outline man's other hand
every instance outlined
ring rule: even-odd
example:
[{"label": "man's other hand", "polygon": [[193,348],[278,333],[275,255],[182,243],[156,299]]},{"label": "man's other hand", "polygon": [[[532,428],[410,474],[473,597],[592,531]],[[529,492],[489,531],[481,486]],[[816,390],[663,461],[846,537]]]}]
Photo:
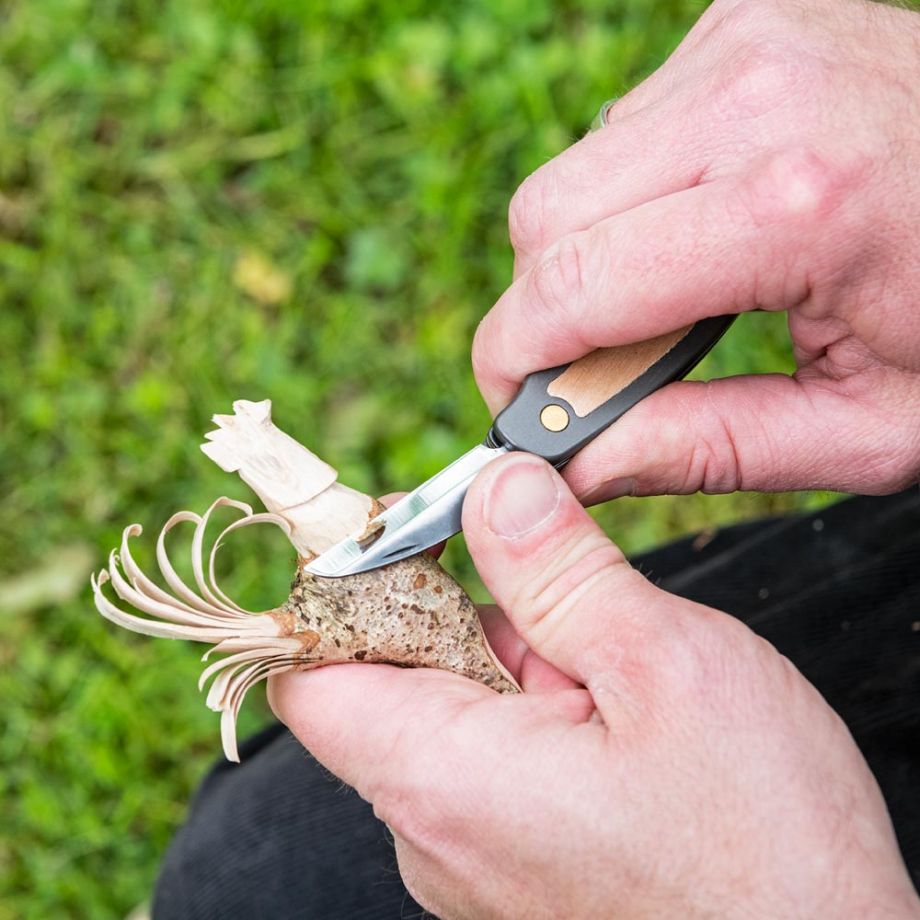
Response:
[{"label": "man's other hand", "polygon": [[441,918],[720,917],[915,917],[918,905],[898,851],[880,791],[843,723],[787,660],[736,619],[659,590],[628,565],[547,463],[526,455],[512,455],[491,463],[472,486],[464,508],[465,537],[484,581],[507,616],[487,623],[496,649],[524,686],[524,694],[504,696],[450,673],[354,663],[273,678],[270,697],[275,711],[320,762],[359,791],[393,832],[401,875],[417,901]]}]

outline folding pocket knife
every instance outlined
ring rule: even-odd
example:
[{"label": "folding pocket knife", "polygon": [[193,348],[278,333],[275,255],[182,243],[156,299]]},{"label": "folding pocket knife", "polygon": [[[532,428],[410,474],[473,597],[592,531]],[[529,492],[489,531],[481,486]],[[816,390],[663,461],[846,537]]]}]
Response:
[{"label": "folding pocket knife", "polygon": [[690,326],[637,344],[599,349],[571,363],[528,375],[513,401],[496,418],[484,442],[460,457],[371,521],[363,534],[339,542],[308,564],[307,571],[320,577],[339,577],[370,570],[416,554],[460,532],[463,500],[472,481],[485,464],[510,451],[523,450],[543,457],[557,469],[642,399],[669,383],[685,376],[708,352],[736,317],[720,316],[702,320]]}]

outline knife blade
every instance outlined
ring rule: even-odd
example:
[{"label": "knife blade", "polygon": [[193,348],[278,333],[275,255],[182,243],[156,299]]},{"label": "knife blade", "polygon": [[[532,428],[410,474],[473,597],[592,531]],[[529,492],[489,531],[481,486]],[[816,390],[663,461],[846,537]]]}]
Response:
[{"label": "knife blade", "polygon": [[558,468],[642,399],[674,380],[684,377],[705,355],[733,322],[735,316],[720,316],[702,320],[690,326],[637,344],[600,349],[574,362],[528,375],[513,401],[496,418],[483,444],[477,445],[371,521],[364,532],[341,541],[308,564],[306,571],[321,577],[344,577],[404,559],[444,540],[461,530],[462,501],[473,479],[486,464],[512,450],[523,450],[539,455]]}]

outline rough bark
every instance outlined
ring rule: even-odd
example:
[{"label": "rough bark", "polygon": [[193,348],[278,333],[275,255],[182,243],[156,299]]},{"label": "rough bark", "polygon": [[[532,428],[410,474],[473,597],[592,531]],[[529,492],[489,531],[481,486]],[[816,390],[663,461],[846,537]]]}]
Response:
[{"label": "rough bark", "polygon": [[[157,542],[157,561],[169,592],[145,575],[130,556],[129,539],[142,533],[140,525],[130,525],[124,532],[120,553],[112,552],[108,567],[92,580],[96,607],[103,616],[122,626],[144,634],[214,643],[212,650],[228,655],[205,668],[198,686],[212,679],[207,706],[222,713],[222,737],[226,757],[236,761],[235,719],[247,689],[274,673],[352,661],[448,669],[502,692],[518,691],[517,683],[491,653],[474,606],[460,586],[426,553],[373,571],[338,579],[317,578],[304,570],[311,559],[344,537],[362,532],[379,507],[373,499],[338,483],[334,470],[272,424],[269,402],[236,401],[233,416],[214,416],[219,430],[209,433],[203,451],[225,470],[237,472],[261,498],[269,512],[256,515],[248,505],[221,497],[202,515],[180,511],[166,523]],[[284,529],[299,555],[290,598],[277,609],[256,614],[242,609],[221,591],[214,578],[214,557],[226,534],[252,523],[272,523]],[[196,525],[191,554],[197,592],[178,578],[164,545],[167,533],[182,522]],[[213,510],[232,506],[243,516],[218,535],[204,563],[205,530]],[[147,616],[126,613],[109,600],[102,588],[108,581],[119,598]]]}]

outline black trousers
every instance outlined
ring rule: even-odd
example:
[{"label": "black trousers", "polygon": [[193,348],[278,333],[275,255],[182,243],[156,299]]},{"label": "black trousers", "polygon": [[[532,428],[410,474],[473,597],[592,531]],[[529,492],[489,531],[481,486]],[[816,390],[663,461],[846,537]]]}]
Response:
[{"label": "black trousers", "polygon": [[[641,570],[667,590],[735,614],[789,657],[845,720],[881,785],[914,883],[920,882],[920,492],[915,488],[891,497],[849,499],[816,513],[747,523],[674,543],[633,560]],[[358,796],[318,766],[282,726],[275,724],[249,740],[241,748],[242,765],[218,763],[204,781],[191,806],[188,821],[175,838],[164,860],[154,899],[153,920],[232,918],[401,918],[423,913],[402,885],[387,830]]]}]

